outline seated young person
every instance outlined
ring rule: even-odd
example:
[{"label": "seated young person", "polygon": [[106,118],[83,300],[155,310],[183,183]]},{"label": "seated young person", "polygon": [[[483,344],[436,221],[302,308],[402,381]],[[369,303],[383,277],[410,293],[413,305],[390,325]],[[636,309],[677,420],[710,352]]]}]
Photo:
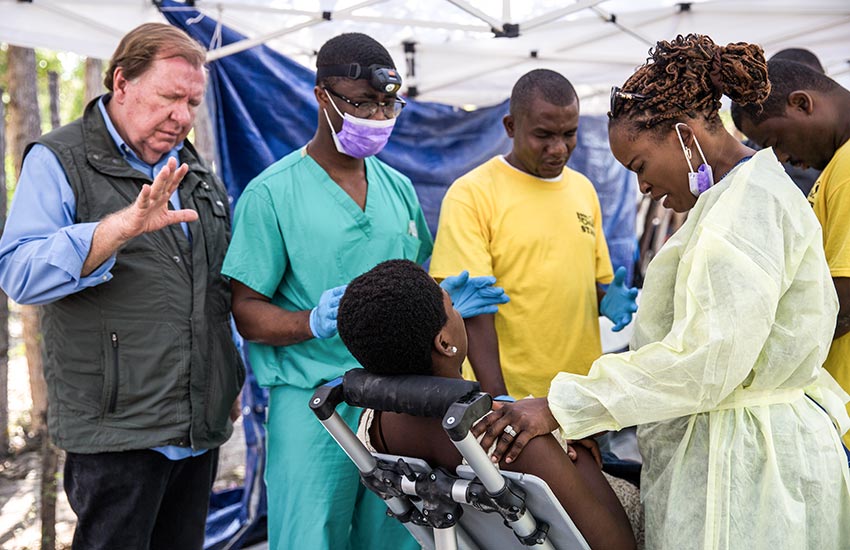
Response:
[{"label": "seated young person", "polygon": [[[467,351],[467,338],[464,323],[449,297],[423,269],[409,260],[389,260],[350,282],[340,303],[338,314],[338,333],[353,355],[368,372],[383,375],[415,374],[461,379],[461,366]],[[571,459],[551,434],[532,439],[516,461],[499,465],[502,469],[532,474],[545,480],[592,548],[635,548],[635,539],[626,514],[590,452],[581,446],[575,446],[575,460]],[[366,439],[376,451],[422,458],[433,466],[441,466],[452,472],[462,461],[462,457],[441,427],[440,419],[416,417],[396,413],[375,411]],[[513,437],[507,431],[503,437]]]}]

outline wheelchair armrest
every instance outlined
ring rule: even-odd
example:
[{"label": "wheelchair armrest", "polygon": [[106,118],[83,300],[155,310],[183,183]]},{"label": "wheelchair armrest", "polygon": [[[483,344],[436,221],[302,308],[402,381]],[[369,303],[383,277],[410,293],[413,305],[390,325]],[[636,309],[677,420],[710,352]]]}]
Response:
[{"label": "wheelchair armrest", "polygon": [[328,382],[317,388],[310,400],[310,407],[313,411],[320,421],[327,421],[334,413],[336,408],[343,400],[343,377],[339,377]]}]

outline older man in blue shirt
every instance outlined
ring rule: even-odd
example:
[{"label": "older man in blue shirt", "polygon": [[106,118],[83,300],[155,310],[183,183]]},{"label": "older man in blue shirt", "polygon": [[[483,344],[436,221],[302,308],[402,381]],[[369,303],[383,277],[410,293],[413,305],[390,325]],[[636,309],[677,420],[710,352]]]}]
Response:
[{"label": "older man in blue shirt", "polygon": [[229,332],[230,292],[220,272],[231,229],[226,191],[185,139],[205,91],[204,50],[181,31],[164,24],[145,24],[128,33],[118,46],[104,82],[111,92],[89,104],[82,118],[44,136],[27,150],[16,193],[0,243],[0,285],[16,302],[42,305],[49,426],[56,443],[67,451],[64,486],[78,519],[73,548],[201,548],[210,488],[215,474],[218,447],[233,431],[228,413],[245,376]]}]

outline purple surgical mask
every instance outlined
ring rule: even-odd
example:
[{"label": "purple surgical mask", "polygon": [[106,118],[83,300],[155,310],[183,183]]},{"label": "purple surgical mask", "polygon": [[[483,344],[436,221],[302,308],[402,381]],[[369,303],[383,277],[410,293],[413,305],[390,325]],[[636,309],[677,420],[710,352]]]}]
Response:
[{"label": "purple surgical mask", "polygon": [[703,161],[696,171],[693,170],[693,166],[691,162],[691,152],[685,145],[678,126],[684,123],[677,123],[674,127],[676,131],[690,170],[688,174],[689,180],[689,189],[692,194],[697,197],[702,193],[706,191],[714,184],[712,167],[707,162],[695,135],[694,141],[698,151]]},{"label": "purple surgical mask", "polygon": [[697,173],[691,172],[689,174],[689,187],[691,192],[696,196],[706,191],[714,184],[713,177],[713,172],[711,166],[707,164],[703,164],[698,167]]},{"label": "purple surgical mask", "polygon": [[323,110],[333,137],[336,148],[341,153],[356,158],[364,158],[378,154],[386,145],[392,132],[395,122],[395,118],[380,120],[362,119],[347,113],[341,113],[332,100],[331,103],[334,108],[343,119],[343,125],[339,132],[334,131],[327,111]]}]

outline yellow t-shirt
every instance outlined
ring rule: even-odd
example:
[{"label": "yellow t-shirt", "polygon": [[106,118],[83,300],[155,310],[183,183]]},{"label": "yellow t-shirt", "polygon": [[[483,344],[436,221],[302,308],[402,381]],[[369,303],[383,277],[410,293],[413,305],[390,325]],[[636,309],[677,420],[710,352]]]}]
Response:
[{"label": "yellow t-shirt", "polygon": [[[536,178],[509,165],[503,157],[495,157],[453,182],[443,201],[434,250],[430,266],[432,276],[441,279],[468,269],[471,276],[493,275],[511,298],[510,302],[501,306],[495,317],[502,371],[509,392],[513,397],[546,396],[552,379],[560,371],[586,375],[592,362],[601,355],[596,282],[609,283],[613,276],[607,245],[603,234],[601,211],[595,189],[585,176],[566,167],[559,181]],[[472,369],[466,363],[463,376],[472,377]]]},{"label": "yellow t-shirt", "polygon": [[[824,250],[832,277],[850,277],[850,140],[840,147],[816,181],[808,197],[823,230]],[[824,364],[825,369],[832,375],[845,391],[850,392],[850,332],[833,341],[829,354]],[[844,443],[850,446],[850,431],[844,437]]]}]

